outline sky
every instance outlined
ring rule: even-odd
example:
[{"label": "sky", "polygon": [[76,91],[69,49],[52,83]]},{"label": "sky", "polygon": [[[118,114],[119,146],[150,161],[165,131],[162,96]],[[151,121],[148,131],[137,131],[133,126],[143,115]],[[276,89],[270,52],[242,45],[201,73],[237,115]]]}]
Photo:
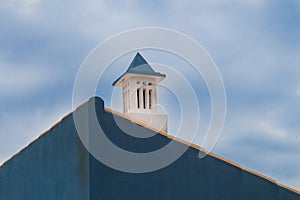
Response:
[{"label": "sky", "polygon": [[[206,49],[218,67],[223,79],[227,96],[227,114],[224,129],[213,151],[246,167],[271,177],[279,182],[300,190],[300,46],[300,0],[209,0],[147,1],[102,1],[92,0],[88,1],[78,0],[71,1],[45,0],[1,0],[0,6],[0,163],[4,162],[72,110],[72,93],[77,71],[87,55],[96,45],[112,35],[135,28],[148,27],[159,27],[173,29],[192,37]],[[113,64],[102,81],[109,85],[126,69],[134,55],[134,53],[123,56]],[[144,50],[142,54],[148,61],[173,66],[185,65],[181,60],[163,52]],[[200,84],[203,91],[196,93],[202,105],[204,123],[209,117],[209,95],[201,78],[186,74],[192,84]],[[108,102],[112,99],[109,95],[114,88],[110,86],[105,90],[98,89],[96,94]],[[159,98],[169,111],[176,110],[176,100],[169,101],[168,96]],[[176,127],[176,118],[170,117],[170,127]],[[199,138],[195,143],[201,143]]]}]

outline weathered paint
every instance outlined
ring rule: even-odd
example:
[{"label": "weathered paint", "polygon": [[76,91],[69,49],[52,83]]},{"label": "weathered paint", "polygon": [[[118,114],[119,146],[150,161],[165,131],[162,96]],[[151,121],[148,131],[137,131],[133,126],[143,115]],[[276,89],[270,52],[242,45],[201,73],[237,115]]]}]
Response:
[{"label": "weathered paint", "polygon": [[[0,169],[0,200],[29,199],[54,199],[58,200],[73,199],[88,199],[95,200],[104,199],[113,200],[128,199],[132,200],[175,199],[234,200],[246,199],[279,200],[291,199],[300,200],[300,195],[296,192],[278,184],[273,180],[243,168],[239,165],[214,154],[210,154],[203,159],[198,158],[199,148],[193,144],[177,161],[158,171],[137,174],[121,172],[108,167],[97,160],[87,152],[78,138],[71,114],[42,136],[3,165]],[[169,143],[171,139],[168,135],[156,134],[151,130],[132,123],[131,121],[123,117],[104,110],[102,100],[98,98],[93,98],[79,107],[96,106],[99,120],[108,138],[123,149],[135,152],[146,152],[160,148]],[[133,137],[122,132],[115,123],[114,117],[130,130],[137,131],[141,134],[155,134],[147,139]],[[183,147],[187,144],[176,138],[178,145]],[[88,126],[88,116],[85,120]]]}]

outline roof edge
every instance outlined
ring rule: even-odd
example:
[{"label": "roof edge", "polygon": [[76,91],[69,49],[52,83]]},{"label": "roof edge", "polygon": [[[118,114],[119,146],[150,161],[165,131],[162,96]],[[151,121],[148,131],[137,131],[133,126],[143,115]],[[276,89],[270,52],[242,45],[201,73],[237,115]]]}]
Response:
[{"label": "roof edge", "polygon": [[31,141],[26,145],[21,148],[13,154],[7,159],[1,163],[0,164],[0,168],[2,168],[5,164],[11,160],[32,144],[43,136],[49,133],[51,129],[52,129],[60,123],[66,118],[70,115],[74,113],[77,109],[90,101],[95,98],[100,98],[98,97],[92,97],[78,105],[75,109],[74,107],[73,110],[64,115],[64,116],[52,125],[47,129],[44,131],[34,139]]},{"label": "roof edge", "polygon": [[145,77],[161,77],[162,79],[166,77],[166,74],[161,74],[163,73],[156,72],[156,74],[151,74],[151,75],[139,73],[130,72],[126,72],[124,73],[117,79],[112,83],[112,86],[117,86],[121,83],[118,82],[124,78],[122,77],[125,77],[127,75],[133,75]]},{"label": "roof edge", "polygon": [[112,113],[129,120],[134,123],[142,126],[160,134],[166,137],[189,146],[202,152],[215,158],[225,162],[238,168],[239,168],[244,171],[250,173],[266,180],[275,184],[280,187],[284,188],[293,192],[300,195],[300,190],[290,187],[280,183],[274,179],[270,177],[250,169],[243,166],[233,161],[216,154],[211,152],[206,151],[205,149],[198,145],[189,142],[184,140],[168,134],[167,132],[159,130],[144,123],[140,122],[137,120],[131,120],[128,116],[124,114],[107,107],[104,107],[105,110]]}]

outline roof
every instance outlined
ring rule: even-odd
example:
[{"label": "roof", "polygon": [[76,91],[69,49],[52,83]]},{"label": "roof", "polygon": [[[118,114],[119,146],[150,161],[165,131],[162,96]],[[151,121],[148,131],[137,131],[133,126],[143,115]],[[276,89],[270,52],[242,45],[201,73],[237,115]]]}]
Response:
[{"label": "roof", "polygon": [[160,72],[155,72],[151,66],[150,65],[138,51],[137,53],[126,71],[116,80],[113,83],[114,86],[124,75],[129,73],[132,74],[136,74],[153,76],[166,77],[166,75],[164,74],[158,73]]}]

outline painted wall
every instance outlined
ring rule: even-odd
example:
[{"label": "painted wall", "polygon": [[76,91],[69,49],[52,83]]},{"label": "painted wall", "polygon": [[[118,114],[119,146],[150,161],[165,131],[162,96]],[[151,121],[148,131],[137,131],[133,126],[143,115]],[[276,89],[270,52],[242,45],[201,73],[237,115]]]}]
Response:
[{"label": "painted wall", "polygon": [[[179,159],[170,165],[160,170],[147,173],[126,173],[115,170],[104,165],[91,156],[90,159],[90,200],[109,199],[123,200],[121,199],[140,200],[166,199],[175,200],[192,199],[215,200],[286,200],[295,199],[300,200],[300,195],[283,188],[274,183],[253,174],[245,171],[240,168],[212,156],[207,156],[203,159],[198,158],[199,151],[190,147]],[[134,124],[127,120],[107,112],[98,112],[98,119],[107,137],[114,143],[123,149],[135,152],[147,152],[159,149],[171,141],[166,137]],[[126,131],[133,132],[145,138],[137,138],[123,132],[115,123],[116,120],[120,127],[127,127]],[[96,100],[96,108],[101,107],[102,103],[100,100]],[[184,144],[177,143],[178,149],[186,147]],[[149,134],[154,136],[146,138]]]},{"label": "painted wall", "polygon": [[[6,163],[0,169],[0,200],[34,200],[39,199],[54,200],[83,200],[87,199],[96,200],[120,200],[124,199],[137,200],[170,199],[175,200],[179,199],[228,200],[277,200],[300,200],[300,195],[279,186],[274,183],[245,171],[240,168],[212,156],[207,156],[203,159],[198,159],[198,150],[190,147],[183,156],[172,164],[158,171],[146,173],[127,173],[118,171],[108,167],[97,160],[85,150],[79,139],[74,127],[73,116],[69,115],[50,130]],[[92,98],[74,112],[88,111],[95,105],[97,109],[97,117],[106,135],[113,143],[126,150],[139,153],[153,151],[166,145],[171,141],[166,137],[132,123],[126,119],[104,111],[102,99]],[[86,126],[87,133],[94,130],[90,124],[90,117],[88,112],[83,112],[82,121]],[[142,136],[146,138],[137,138],[132,135],[124,133],[125,131]],[[185,145],[177,142],[178,148],[184,148]],[[92,145],[97,145],[99,141],[90,141]]]},{"label": "painted wall", "polygon": [[72,115],[69,115],[43,135],[3,165],[0,169],[0,200],[85,200],[89,200],[89,179],[88,154],[82,145],[75,130]]}]

